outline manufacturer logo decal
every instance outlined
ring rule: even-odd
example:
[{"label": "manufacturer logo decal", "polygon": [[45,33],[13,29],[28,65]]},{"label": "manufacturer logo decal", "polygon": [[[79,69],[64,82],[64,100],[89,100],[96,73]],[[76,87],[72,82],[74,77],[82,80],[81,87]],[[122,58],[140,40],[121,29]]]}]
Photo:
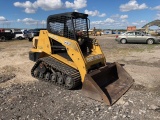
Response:
[{"label": "manufacturer logo decal", "polygon": [[71,43],[67,41],[64,41],[65,46],[66,45],[70,45]]}]

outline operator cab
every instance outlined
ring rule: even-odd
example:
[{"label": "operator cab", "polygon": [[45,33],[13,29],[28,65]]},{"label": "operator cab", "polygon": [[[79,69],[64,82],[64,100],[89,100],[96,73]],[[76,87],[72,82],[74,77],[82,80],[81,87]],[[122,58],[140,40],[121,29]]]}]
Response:
[{"label": "operator cab", "polygon": [[[88,15],[86,14],[75,12],[70,12],[66,13],[58,14],[54,15],[50,15],[47,20],[47,28],[48,32],[64,37],[78,41],[80,45],[84,42],[81,41],[85,41],[82,39],[90,37],[89,36],[88,33]],[[87,32],[83,32],[83,30],[85,31]]]},{"label": "operator cab", "polygon": [[[89,41],[88,26],[89,19],[87,17],[89,16],[86,14],[75,12],[68,12],[66,13],[51,15],[49,16],[47,20],[47,28],[48,32],[53,34],[67,38],[74,40],[76,40],[79,44],[81,49],[84,54],[89,50],[87,46],[87,42]],[[65,49],[65,48],[62,44],[57,42],[58,41],[53,40],[53,42],[51,39],[51,46],[56,49],[52,50],[55,51],[59,51],[60,53],[60,49]]]}]

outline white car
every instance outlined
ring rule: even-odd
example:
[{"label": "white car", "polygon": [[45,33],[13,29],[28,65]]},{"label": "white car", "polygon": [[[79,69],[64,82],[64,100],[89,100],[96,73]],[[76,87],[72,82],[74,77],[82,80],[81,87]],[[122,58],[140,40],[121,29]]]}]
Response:
[{"label": "white car", "polygon": [[17,31],[19,32],[15,32],[15,38],[21,40],[25,38],[24,32],[22,31]]}]

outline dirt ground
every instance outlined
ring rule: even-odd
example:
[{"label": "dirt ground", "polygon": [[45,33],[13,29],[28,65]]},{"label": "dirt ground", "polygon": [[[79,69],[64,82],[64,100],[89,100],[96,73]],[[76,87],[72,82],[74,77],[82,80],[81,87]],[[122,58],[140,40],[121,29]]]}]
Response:
[{"label": "dirt ground", "polygon": [[145,44],[120,44],[115,41],[114,37],[104,36],[97,36],[96,38],[98,39],[106,58],[106,62],[117,62],[123,64],[127,72],[132,76],[135,81],[133,86],[129,89],[127,93],[120,98],[113,106],[108,106],[103,103],[98,102],[94,100],[84,97],[81,90],[65,90],[61,88],[46,82],[36,80],[30,75],[30,71],[34,63],[28,59],[28,53],[31,47],[32,47],[32,43],[25,40],[16,40],[5,42],[0,42],[0,99],[0,119],[3,120],[58,120],[123,120],[159,120],[160,118],[160,44],[149,45]]}]

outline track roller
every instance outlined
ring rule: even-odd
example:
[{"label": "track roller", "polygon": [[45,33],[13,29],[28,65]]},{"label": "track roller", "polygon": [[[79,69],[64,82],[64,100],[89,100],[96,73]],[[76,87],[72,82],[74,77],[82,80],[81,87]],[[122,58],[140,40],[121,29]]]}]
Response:
[{"label": "track roller", "polygon": [[35,69],[33,74],[34,74],[35,77],[39,77],[39,73],[41,73],[37,70],[39,69]]},{"label": "track roller", "polygon": [[51,76],[51,82],[52,82],[56,83],[57,81],[57,74],[56,73],[52,73]]},{"label": "track roller", "polygon": [[45,80],[48,81],[50,80],[50,74],[51,76],[50,72],[47,72],[45,75]]},{"label": "track roller", "polygon": [[74,82],[72,78],[73,77],[67,76],[65,80],[65,85],[66,89],[72,89],[74,85]]},{"label": "track roller", "polygon": [[41,71],[39,74],[39,78],[42,79],[44,78],[44,75]]},{"label": "track roller", "polygon": [[63,85],[64,83],[64,76],[59,72],[57,72],[57,82],[59,85]]}]

